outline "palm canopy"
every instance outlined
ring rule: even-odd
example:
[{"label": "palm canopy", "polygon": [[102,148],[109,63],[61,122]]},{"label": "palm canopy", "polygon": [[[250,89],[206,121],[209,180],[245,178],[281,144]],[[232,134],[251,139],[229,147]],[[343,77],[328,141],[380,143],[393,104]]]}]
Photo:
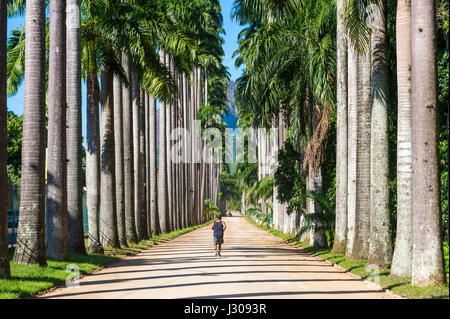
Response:
[{"label": "palm canopy", "polygon": [[233,16],[247,26],[239,35],[239,48],[235,53],[237,66],[245,65],[245,72],[237,81],[236,103],[240,115],[245,118],[245,114],[257,114],[253,121],[253,125],[271,126],[281,110],[289,121],[290,132],[297,141],[298,147],[305,147],[309,142],[318,145],[323,143],[323,132],[313,138],[310,133],[311,122],[310,105],[316,105],[329,110],[334,109],[335,93],[335,44],[333,40],[335,36],[335,2],[331,1],[294,0],[290,1],[250,0],[240,0],[235,2]]}]

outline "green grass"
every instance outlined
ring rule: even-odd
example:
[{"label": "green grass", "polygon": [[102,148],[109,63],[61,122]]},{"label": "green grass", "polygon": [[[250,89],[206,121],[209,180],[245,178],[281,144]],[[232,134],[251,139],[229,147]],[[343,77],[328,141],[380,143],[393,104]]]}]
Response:
[{"label": "green grass", "polygon": [[[449,299],[448,270],[448,247],[446,243],[444,245],[444,253],[446,261],[447,284],[438,286],[426,287],[411,286],[411,278],[401,278],[390,276],[390,269],[385,269],[380,271],[380,285],[384,288],[389,290],[398,295],[411,299]],[[286,234],[274,229],[256,223],[248,217],[244,215],[245,219],[259,228],[267,231],[287,242],[288,242],[310,253],[323,259],[327,260],[364,279],[368,279],[372,273],[366,270],[367,260],[352,260],[341,254],[332,254],[329,249],[319,249],[303,242],[297,240],[295,235]]]},{"label": "green grass", "polygon": [[[0,279],[0,299],[15,299],[22,298],[38,294],[58,285],[63,284],[70,273],[66,269],[68,265],[75,264],[79,269],[81,275],[87,274],[103,267],[107,265],[118,261],[129,255],[135,254],[154,245],[167,241],[188,232],[204,226],[213,221],[208,221],[203,224],[186,228],[155,236],[136,244],[130,244],[129,247],[124,247],[119,249],[106,247],[104,255],[97,254],[79,255],[71,254],[68,261],[60,262],[52,260],[47,260],[48,264],[45,268],[37,265],[27,266],[11,262],[11,278],[7,279]],[[10,258],[11,260],[13,255],[11,251]]]}]

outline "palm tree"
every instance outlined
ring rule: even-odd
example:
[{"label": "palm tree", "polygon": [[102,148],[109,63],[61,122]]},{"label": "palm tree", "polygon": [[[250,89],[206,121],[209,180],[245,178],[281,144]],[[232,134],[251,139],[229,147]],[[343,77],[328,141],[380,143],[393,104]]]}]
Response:
[{"label": "palm tree", "polygon": [[133,131],[133,148],[134,170],[134,188],[135,222],[137,230],[138,240],[142,239],[140,234],[142,233],[140,220],[141,212],[140,213],[141,207],[142,196],[141,191],[141,182],[142,178],[140,168],[141,170],[140,153],[139,128],[140,120],[139,122],[140,114],[140,88],[139,77],[135,65],[131,69],[131,91],[132,97]]},{"label": "palm tree", "polygon": [[[166,152],[167,148],[166,129],[166,120],[167,122],[166,113],[167,104],[160,99],[160,104],[159,113],[160,117],[159,126],[159,157],[158,166],[159,170],[158,179],[158,211],[160,222],[160,228],[162,233],[167,233],[169,228],[168,209],[168,197],[167,174],[167,159]],[[165,55],[162,49],[160,49],[159,52],[160,59],[162,64],[165,64]]]},{"label": "palm tree", "polygon": [[115,166],[116,202],[117,224],[118,228],[120,245],[123,247],[127,246],[126,226],[125,217],[125,200],[124,177],[124,154],[123,131],[123,118],[122,83],[119,77],[115,74],[113,82],[114,100],[114,130],[115,152]]},{"label": "palm tree", "polygon": [[439,146],[437,94],[437,69],[435,57],[435,1],[429,0],[411,0],[411,43],[412,53],[411,76],[411,105],[413,189],[413,240],[412,285],[425,286],[444,283],[445,279],[443,260],[441,222],[439,180],[440,182],[438,150]]},{"label": "palm tree", "polygon": [[354,244],[352,250],[352,258],[357,259],[366,259],[368,255],[370,231],[370,151],[370,134],[371,88],[370,78],[371,68],[371,56],[369,50],[359,53],[358,59],[357,100],[357,117],[356,162],[356,204],[355,235]]},{"label": "palm tree", "polygon": [[89,231],[88,240],[88,251],[91,253],[103,253],[103,248],[100,241],[99,224],[100,198],[100,140],[99,117],[99,94],[100,90],[98,80],[97,71],[95,42],[95,38],[88,39],[86,48],[88,59],[86,74],[87,81],[87,115],[86,138],[87,142],[86,163],[86,189],[87,195],[86,202],[88,218],[88,227]]},{"label": "palm tree", "polygon": [[398,105],[397,163],[397,221],[396,240],[391,269],[391,274],[400,277],[411,277],[412,271],[413,227],[412,177],[412,167],[411,144],[412,137],[411,126],[411,0],[403,0],[397,2],[396,35],[397,61]]},{"label": "palm tree", "polygon": [[140,165],[140,169],[139,173],[141,177],[139,186],[141,199],[139,211],[140,235],[139,235],[141,240],[149,238],[148,230],[147,217],[147,204],[146,173],[145,146],[146,141],[145,136],[145,95],[146,93],[142,87],[140,87],[139,125],[139,149]]},{"label": "palm tree", "polygon": [[383,268],[391,264],[392,256],[391,224],[389,206],[389,181],[388,177],[389,173],[388,150],[388,106],[387,102],[388,90],[388,82],[386,34],[386,9],[384,1],[378,0],[374,4],[374,22],[372,26],[371,42],[372,66],[372,73],[371,77],[372,85],[372,89],[371,96],[372,100],[371,123],[370,174],[370,242],[369,249],[368,264],[379,266]]},{"label": "palm tree", "polygon": [[69,253],[86,254],[83,226],[83,215],[82,198],[83,194],[82,175],[82,132],[81,125],[82,121],[81,117],[81,49],[80,0],[67,0],[67,70],[66,82],[67,88],[67,176],[67,198],[69,249]]},{"label": "palm tree", "polygon": [[119,235],[117,225],[116,197],[115,182],[115,162],[114,139],[114,112],[113,89],[113,73],[109,70],[103,67],[101,73],[101,94],[102,98],[101,119],[101,160],[100,164],[101,172],[100,212],[100,238],[101,242],[104,247],[113,247],[120,248]]},{"label": "palm tree", "polygon": [[22,164],[21,190],[19,223],[17,235],[17,243],[13,261],[22,264],[35,264],[46,265],[45,246],[45,138],[45,80],[45,30],[45,0],[27,1],[26,20],[26,31],[27,37],[25,41],[25,66],[27,70],[25,74],[24,107]]},{"label": "palm tree", "polygon": [[346,249],[345,254],[349,257],[353,255],[353,247],[355,242],[356,220],[356,187],[357,171],[356,164],[357,156],[356,152],[357,130],[357,98],[358,90],[357,86],[358,74],[358,55],[351,42],[348,40],[348,121],[348,156],[347,189],[348,193],[347,198],[347,230]]},{"label": "palm tree", "polygon": [[8,278],[10,275],[9,253],[8,246],[8,198],[7,165],[7,106],[6,73],[6,58],[7,22],[7,11],[6,0],[1,0],[0,3],[0,122],[0,204],[0,278]]},{"label": "palm tree", "polygon": [[149,108],[149,121],[150,139],[149,143],[150,165],[150,205],[151,219],[150,217],[151,225],[151,232],[156,235],[160,233],[159,221],[158,206],[158,196],[157,173],[157,148],[156,117],[157,113],[156,108],[156,100],[150,95]]},{"label": "palm tree", "polygon": [[68,260],[68,226],[67,203],[67,176],[66,133],[66,22],[66,1],[53,2],[50,3],[50,27],[49,62],[49,78],[48,143],[47,166],[47,212],[46,219],[47,249],[47,256],[52,259],[59,260]]},{"label": "palm tree", "polygon": [[124,167],[125,179],[124,183],[125,193],[125,219],[127,239],[128,242],[135,243],[138,241],[135,221],[134,186],[134,162],[133,158],[134,154],[133,149],[133,121],[132,116],[133,112],[133,108],[131,96],[131,80],[130,63],[128,55],[126,53],[122,53],[122,66],[129,84],[128,88],[124,83],[122,87],[123,101],[123,117],[124,161]]},{"label": "palm tree", "polygon": [[346,238],[347,230],[347,147],[348,143],[347,128],[347,109],[347,75],[348,71],[347,60],[347,35],[345,27],[345,0],[337,0],[337,28],[336,32],[337,36],[336,42],[337,60],[337,83],[337,98],[336,113],[337,118],[336,131],[336,188],[336,226],[333,250],[334,253],[345,253]]}]

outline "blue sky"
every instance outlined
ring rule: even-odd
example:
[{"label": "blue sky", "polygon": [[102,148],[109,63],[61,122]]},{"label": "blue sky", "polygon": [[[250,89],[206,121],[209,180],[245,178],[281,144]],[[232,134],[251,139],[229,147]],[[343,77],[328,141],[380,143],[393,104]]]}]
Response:
[{"label": "blue sky", "polygon": [[[231,79],[235,81],[241,74],[243,68],[236,69],[234,61],[232,57],[233,52],[237,50],[238,46],[237,38],[241,28],[237,22],[231,19],[231,12],[234,0],[220,0],[224,23],[224,27],[226,34],[224,35],[225,42],[223,46],[225,54],[223,63],[228,69],[230,73]],[[23,93],[23,84],[22,86],[14,97],[9,97],[7,102],[8,106],[8,110],[10,110],[17,114],[23,114],[23,102],[24,98]],[[14,29],[18,28],[25,23],[25,17],[15,17],[13,18],[8,18],[8,35]],[[82,104],[83,118],[85,120],[86,102],[86,88],[83,82],[82,89]],[[83,136],[85,135],[85,122],[83,119]]]}]

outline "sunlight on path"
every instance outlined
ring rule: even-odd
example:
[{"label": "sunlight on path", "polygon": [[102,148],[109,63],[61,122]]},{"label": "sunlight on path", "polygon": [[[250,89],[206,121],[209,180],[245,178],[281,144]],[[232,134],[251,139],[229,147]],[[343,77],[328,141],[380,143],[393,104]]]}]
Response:
[{"label": "sunlight on path", "polygon": [[61,288],[41,296],[45,298],[214,298],[382,298],[396,298],[393,294],[369,287],[364,281],[357,279],[324,261],[289,245],[268,233],[250,224],[239,214],[223,218],[228,227],[225,233],[222,257],[218,258],[214,257],[212,234],[209,226],[196,230],[127,258],[96,273],[79,279],[79,287]]}]

